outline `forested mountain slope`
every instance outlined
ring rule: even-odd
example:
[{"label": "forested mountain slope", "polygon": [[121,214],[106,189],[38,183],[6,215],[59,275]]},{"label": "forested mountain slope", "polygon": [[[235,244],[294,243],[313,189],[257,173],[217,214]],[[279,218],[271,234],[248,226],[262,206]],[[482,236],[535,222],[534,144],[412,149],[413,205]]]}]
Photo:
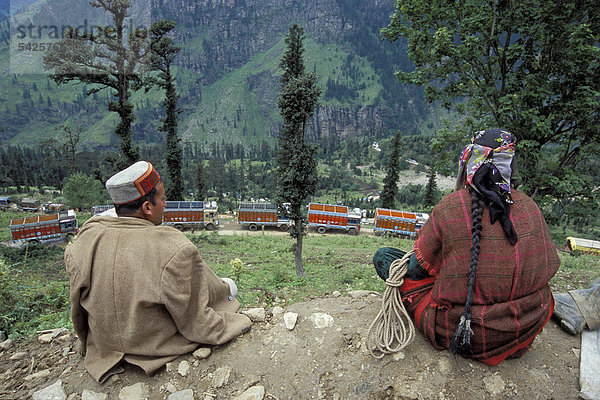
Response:
[{"label": "forested mountain slope", "polygon": [[[436,124],[420,90],[400,85],[392,72],[398,68],[411,68],[402,44],[382,42],[378,31],[388,24],[394,1],[323,0],[213,1],[185,0],[181,1],[157,0],[152,5],[136,0],[131,7],[131,19],[140,26],[161,18],[173,19],[177,24],[173,37],[182,50],[176,60],[181,116],[180,134],[185,141],[207,144],[224,141],[247,146],[258,143],[276,134],[280,120],[276,103],[279,92],[279,62],[285,44],[283,40],[291,24],[297,23],[305,28],[306,67],[317,73],[323,91],[321,102],[308,130],[309,137],[338,139],[343,137],[364,135],[386,137],[398,129],[410,134],[432,131]],[[110,95],[106,90],[87,97],[84,85],[57,85],[44,73],[32,74],[31,58],[41,57],[40,52],[29,54],[10,52],[7,43],[0,43],[0,140],[14,144],[34,144],[56,135],[55,128],[66,122],[82,126],[82,145],[91,148],[109,148],[117,144],[113,131],[117,118],[105,108]],[[100,18],[85,1],[41,0],[21,9],[11,19],[12,28],[27,23],[37,27],[68,22],[74,25],[92,24]],[[133,127],[135,141],[139,143],[157,143],[164,139],[156,127],[163,108],[159,105],[163,93],[153,90],[148,93],[139,92],[134,95],[136,120]]]}]

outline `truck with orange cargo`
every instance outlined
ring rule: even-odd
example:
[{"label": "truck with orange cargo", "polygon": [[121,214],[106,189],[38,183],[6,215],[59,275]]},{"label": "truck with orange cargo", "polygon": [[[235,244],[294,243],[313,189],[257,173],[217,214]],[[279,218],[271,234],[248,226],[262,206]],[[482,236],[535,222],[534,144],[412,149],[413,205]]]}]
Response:
[{"label": "truck with orange cargo", "polygon": [[275,227],[283,231],[287,231],[293,223],[293,221],[285,216],[285,209],[280,211],[276,205],[267,201],[242,201],[239,203],[238,214],[238,223],[242,225],[247,226],[250,231],[256,231],[260,227]]},{"label": "truck with orange cargo", "polygon": [[43,240],[58,239],[64,239],[69,240],[78,233],[78,227],[75,212],[70,210],[66,213],[58,213],[32,216],[12,219],[9,226],[13,242],[39,242]]},{"label": "truck with orange cargo", "polygon": [[216,229],[219,225],[217,202],[211,201],[167,201],[163,217],[163,224],[175,227],[180,230],[189,229],[203,228],[209,231]]},{"label": "truck with orange cargo", "polygon": [[324,234],[328,229],[344,230],[350,235],[355,235],[360,232],[361,222],[361,211],[357,208],[351,210],[348,206],[313,203],[309,203],[308,208],[308,225],[316,228],[318,233]]},{"label": "truck with orange cargo", "polygon": [[423,218],[423,214],[420,218],[417,213],[381,208],[377,208],[375,212],[373,231],[375,235],[389,234],[399,236],[415,237],[418,229],[424,223]]}]

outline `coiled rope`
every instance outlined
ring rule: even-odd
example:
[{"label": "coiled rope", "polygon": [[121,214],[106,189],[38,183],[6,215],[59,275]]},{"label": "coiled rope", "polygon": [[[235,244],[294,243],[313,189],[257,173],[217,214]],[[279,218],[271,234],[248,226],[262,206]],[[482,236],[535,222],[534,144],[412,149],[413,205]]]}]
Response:
[{"label": "coiled rope", "polygon": [[386,289],[383,296],[381,309],[369,328],[367,336],[367,347],[371,354],[376,358],[381,358],[386,354],[395,353],[405,348],[414,339],[415,329],[413,323],[408,314],[402,302],[400,287],[403,283],[407,270],[410,258],[414,251],[410,251],[404,255],[401,259],[394,260],[390,265],[389,276],[386,282]]}]

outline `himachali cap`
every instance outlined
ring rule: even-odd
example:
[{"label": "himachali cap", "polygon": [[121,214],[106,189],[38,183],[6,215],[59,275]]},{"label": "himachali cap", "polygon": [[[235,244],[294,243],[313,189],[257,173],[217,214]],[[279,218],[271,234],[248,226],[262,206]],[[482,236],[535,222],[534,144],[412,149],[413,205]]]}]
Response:
[{"label": "himachali cap", "polygon": [[150,192],[160,181],[160,176],[157,171],[153,168],[152,164],[146,161],[140,161],[114,175],[106,182],[106,187],[114,204],[124,204],[136,200]]}]

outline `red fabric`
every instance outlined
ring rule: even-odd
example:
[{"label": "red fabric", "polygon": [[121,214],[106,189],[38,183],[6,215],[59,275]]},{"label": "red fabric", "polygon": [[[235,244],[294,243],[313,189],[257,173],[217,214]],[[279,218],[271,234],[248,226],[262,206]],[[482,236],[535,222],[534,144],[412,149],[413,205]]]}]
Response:
[{"label": "red fabric", "polygon": [[553,313],[554,307],[554,300],[552,297],[552,304],[550,308],[549,312],[543,324],[540,328],[539,331],[529,338],[510,349],[506,352],[487,359],[481,359],[481,361],[487,365],[492,366],[498,365],[499,363],[508,358],[514,358],[510,356],[518,355],[519,357],[525,353],[529,348],[530,345],[533,340],[542,330],[545,325],[549,320]]},{"label": "red fabric", "polygon": [[[553,310],[553,296],[547,283],[558,270],[560,262],[545,222],[536,204],[523,193],[513,190],[514,203],[511,207],[511,219],[519,237],[517,245],[510,245],[500,224],[490,225],[488,208],[483,213],[481,245],[472,305],[472,329],[474,334],[471,338],[473,357],[485,363],[493,362],[497,363],[521,350],[521,355],[547,322]],[[415,251],[421,266],[433,276],[434,282],[415,281],[422,285],[406,282],[402,289],[405,305],[415,320],[416,325],[437,349],[448,348],[458,324],[467,297],[469,268],[471,253],[471,202],[468,190],[464,189],[446,196],[434,209],[429,220],[420,230],[415,246]]]}]

